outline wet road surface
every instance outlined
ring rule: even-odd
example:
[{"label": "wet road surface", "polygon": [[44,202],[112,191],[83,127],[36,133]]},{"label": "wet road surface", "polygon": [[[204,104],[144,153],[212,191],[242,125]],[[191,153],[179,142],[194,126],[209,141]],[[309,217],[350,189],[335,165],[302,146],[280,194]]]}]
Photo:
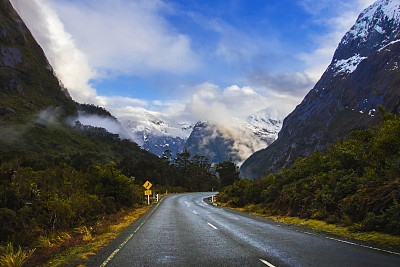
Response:
[{"label": "wet road surface", "polygon": [[210,205],[203,200],[214,193],[192,193],[184,194],[170,195],[166,197],[126,231],[115,241],[96,256],[87,266],[221,266],[372,266],[400,266],[400,254],[396,251],[373,247],[367,244],[323,234],[310,230],[271,221],[264,218]]}]

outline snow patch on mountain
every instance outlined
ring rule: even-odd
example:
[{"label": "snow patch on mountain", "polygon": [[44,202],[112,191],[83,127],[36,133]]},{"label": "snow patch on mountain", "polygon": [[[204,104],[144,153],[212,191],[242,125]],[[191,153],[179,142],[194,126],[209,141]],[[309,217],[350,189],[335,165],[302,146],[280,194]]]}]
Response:
[{"label": "snow patch on mountain", "polygon": [[245,127],[251,130],[257,136],[264,140],[274,140],[278,138],[278,134],[282,127],[283,121],[282,117],[277,114],[272,114],[265,110],[257,113],[248,117],[246,122]]},{"label": "snow patch on mountain", "polygon": [[356,54],[356,55],[347,59],[337,60],[336,61],[333,65],[336,71],[335,75],[339,74],[340,73],[346,73],[348,74],[354,72],[354,71],[362,60],[363,60],[368,57],[362,57],[358,54]]},{"label": "snow patch on mountain", "polygon": [[371,55],[376,51],[378,51],[391,44],[398,39],[397,30],[400,25],[400,0],[379,0],[364,10],[359,16],[356,22],[353,26],[344,36],[341,41],[335,54],[334,59],[330,67],[335,76],[339,74],[350,74],[354,72],[358,66],[363,60]]},{"label": "snow patch on mountain", "polygon": [[[382,0],[376,2],[364,10],[360,15],[356,23],[346,35],[347,36],[352,36],[354,40],[356,38],[360,38],[365,41],[375,31],[381,34],[385,34],[386,32],[382,27],[381,23],[385,20],[393,22],[395,24],[400,24],[400,4],[398,0]],[[346,43],[349,40],[345,40]]]}]

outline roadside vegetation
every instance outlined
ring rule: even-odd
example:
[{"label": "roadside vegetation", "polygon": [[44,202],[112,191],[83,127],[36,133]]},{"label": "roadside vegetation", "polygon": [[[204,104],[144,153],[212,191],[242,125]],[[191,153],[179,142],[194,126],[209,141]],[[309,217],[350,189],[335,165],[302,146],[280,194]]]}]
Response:
[{"label": "roadside vegetation", "polygon": [[[148,179],[153,185],[153,193],[171,193],[218,190],[223,185],[231,184],[229,171],[235,170],[235,178],[238,174],[236,166],[231,162],[224,162],[214,166],[204,157],[192,156],[186,150],[174,158],[168,150],[161,159],[143,150],[131,141],[120,139],[117,135],[111,134],[101,128],[78,125],[71,127],[60,122],[55,124],[44,124],[36,122],[26,122],[25,127],[18,135],[3,135],[0,142],[0,266],[36,266],[44,263],[64,251],[83,258],[79,249],[71,252],[69,248],[82,244],[90,247],[94,237],[102,233],[104,224],[109,225],[106,219],[129,210],[132,214],[141,214],[146,205],[143,185]],[[0,125],[0,129],[6,129],[18,132],[18,126],[12,127]],[[118,232],[114,226],[112,232]]]},{"label": "roadside vegetation", "polygon": [[[336,225],[346,227],[351,233],[376,232],[400,236],[400,114],[384,113],[380,126],[365,130],[352,132],[348,138],[342,142],[338,141],[332,145],[324,152],[317,151],[308,158],[299,158],[291,168],[283,169],[280,173],[271,174],[266,177],[252,181],[240,179],[225,188],[218,196],[218,200],[228,206],[247,210],[268,216],[282,216],[297,217],[301,219],[313,219]],[[400,247],[397,239],[397,247]]]}]

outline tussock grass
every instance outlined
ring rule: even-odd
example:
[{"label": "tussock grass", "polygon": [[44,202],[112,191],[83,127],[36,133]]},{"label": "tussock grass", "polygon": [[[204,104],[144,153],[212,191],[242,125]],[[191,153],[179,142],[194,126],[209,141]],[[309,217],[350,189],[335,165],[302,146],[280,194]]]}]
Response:
[{"label": "tussock grass", "polygon": [[396,236],[384,233],[376,232],[375,231],[369,232],[356,232],[350,227],[340,226],[313,219],[303,219],[295,217],[277,216],[271,216],[259,215],[266,217],[275,221],[301,226],[315,230],[328,233],[339,236],[367,242],[386,246],[395,248],[400,249],[400,236]]},{"label": "tussock grass", "polygon": [[376,244],[394,248],[396,249],[400,249],[400,236],[392,235],[373,231],[371,232],[366,232],[354,231],[354,226],[342,226],[333,224],[329,224],[323,221],[312,219],[304,219],[296,217],[282,216],[276,216],[268,215],[267,212],[256,208],[254,205],[250,205],[244,208],[234,208],[230,207],[223,203],[221,203],[222,206],[234,209],[270,219],[271,220],[287,224],[290,224],[300,226],[318,231],[332,234],[338,236]]},{"label": "tussock grass", "polygon": [[[75,228],[71,234],[61,233],[60,237],[44,238],[42,240],[43,247],[40,248],[44,254],[49,250],[54,249],[58,246],[65,247],[60,249],[56,254],[50,253],[52,255],[51,259],[44,263],[39,264],[39,266],[53,267],[54,266],[83,266],[90,256],[96,255],[99,250],[105,247],[123,231],[149,210],[150,206],[145,206],[138,208],[133,208],[116,214],[112,219],[103,221],[96,224],[96,226],[90,227],[83,226],[78,228]],[[31,262],[30,266],[37,266],[37,264],[32,264]],[[64,243],[60,242],[63,238]]]},{"label": "tussock grass", "polygon": [[15,249],[11,243],[9,243],[5,246],[0,246],[0,266],[9,267],[18,267],[23,265],[34,251],[34,249],[32,250],[24,250],[20,248],[22,247],[18,247],[18,249]]}]

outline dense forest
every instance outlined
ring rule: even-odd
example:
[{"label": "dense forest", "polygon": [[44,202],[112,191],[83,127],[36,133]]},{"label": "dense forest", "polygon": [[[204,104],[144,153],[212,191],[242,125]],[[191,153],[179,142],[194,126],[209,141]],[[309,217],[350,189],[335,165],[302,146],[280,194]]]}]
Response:
[{"label": "dense forest", "polygon": [[357,231],[379,231],[400,235],[400,114],[384,113],[382,121],[379,127],[358,131],[353,131],[347,139],[342,142],[338,140],[336,144],[331,145],[328,150],[323,152],[317,151],[308,158],[298,158],[292,167],[254,181],[239,179],[235,181],[233,185],[227,186],[219,195],[219,201],[234,207],[247,207],[255,211],[273,215],[285,215],[319,219],[331,223],[348,226]]}]

